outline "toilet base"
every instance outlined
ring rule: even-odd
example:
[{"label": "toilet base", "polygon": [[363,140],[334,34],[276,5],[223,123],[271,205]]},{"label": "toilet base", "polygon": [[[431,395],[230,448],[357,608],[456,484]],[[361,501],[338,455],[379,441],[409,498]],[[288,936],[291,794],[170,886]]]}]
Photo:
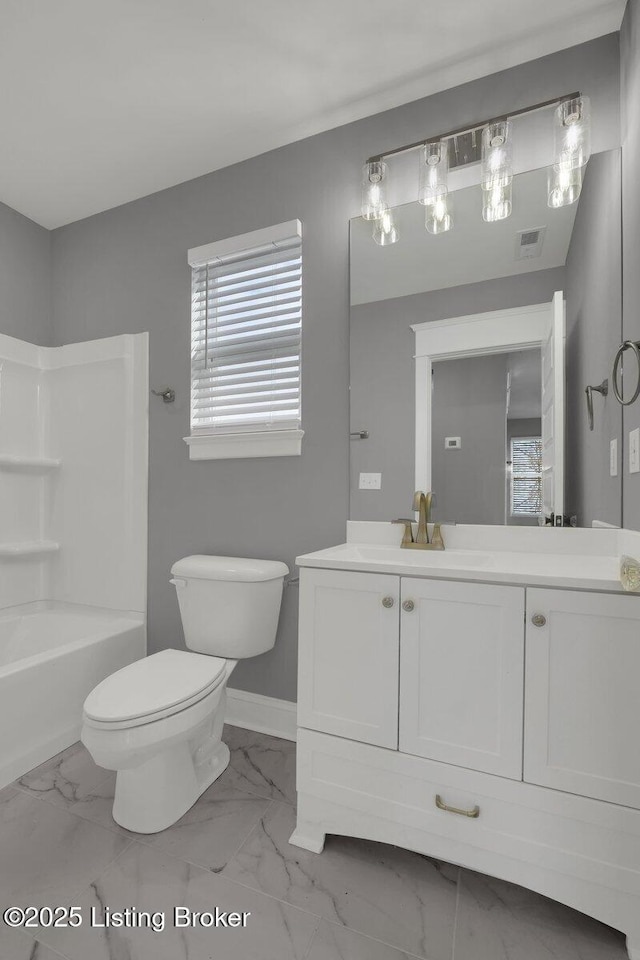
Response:
[{"label": "toilet base", "polygon": [[229,747],[218,738],[213,749],[208,749],[206,757],[195,763],[191,745],[187,742],[173,744],[138,767],[118,770],[112,816],[116,823],[128,830],[143,834],[157,833],[172,825],[184,815],[203,793],[227,768],[230,758]]}]

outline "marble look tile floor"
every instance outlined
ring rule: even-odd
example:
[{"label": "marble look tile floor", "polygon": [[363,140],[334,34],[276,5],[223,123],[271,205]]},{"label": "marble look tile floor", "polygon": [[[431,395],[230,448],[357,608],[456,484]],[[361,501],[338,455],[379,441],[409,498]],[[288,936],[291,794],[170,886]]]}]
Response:
[{"label": "marble look tile floor", "polygon": [[[293,743],[227,726],[224,737],[231,750],[231,765],[177,824],[157,835],[143,836],[121,829],[111,818],[115,775],[97,767],[81,744],[74,745],[0,792],[0,904],[8,905],[77,905],[82,909],[83,926],[76,929],[11,930],[0,921],[0,960],[397,960],[625,960],[624,937],[593,920],[524,889],[397,848],[350,838],[330,837],[320,857],[288,845],[295,817],[295,748]],[[173,907],[186,905],[194,911],[222,910],[250,913],[245,928],[173,927]],[[165,930],[89,926],[92,908],[97,915],[129,907],[135,912],[166,913]]]}]

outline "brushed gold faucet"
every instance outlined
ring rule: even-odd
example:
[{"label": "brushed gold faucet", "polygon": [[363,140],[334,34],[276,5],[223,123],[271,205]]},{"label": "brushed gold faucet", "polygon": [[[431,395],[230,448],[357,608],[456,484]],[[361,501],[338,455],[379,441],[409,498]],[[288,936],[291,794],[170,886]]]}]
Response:
[{"label": "brushed gold faucet", "polygon": [[418,512],[419,518],[415,542],[413,538],[412,521],[405,519],[399,519],[391,522],[404,524],[404,532],[400,547],[410,549],[439,550],[445,550],[444,540],[442,536],[440,523],[434,523],[431,539],[429,541],[428,523],[429,525],[433,494],[429,492],[425,494],[421,491],[416,491],[414,495],[413,510]]}]

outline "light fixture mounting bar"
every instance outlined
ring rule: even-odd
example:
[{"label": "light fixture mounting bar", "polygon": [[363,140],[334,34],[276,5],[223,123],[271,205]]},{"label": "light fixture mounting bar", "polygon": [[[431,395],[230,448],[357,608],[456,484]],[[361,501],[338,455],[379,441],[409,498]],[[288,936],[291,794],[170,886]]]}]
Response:
[{"label": "light fixture mounting bar", "polygon": [[386,159],[418,149],[428,144],[451,139],[483,128],[488,125],[533,113],[561,103],[568,100],[574,100],[581,96],[580,92],[574,92],[569,94],[538,103],[518,110],[469,125],[432,137],[427,138],[395,148],[380,154],[369,157],[367,163],[379,162]]}]

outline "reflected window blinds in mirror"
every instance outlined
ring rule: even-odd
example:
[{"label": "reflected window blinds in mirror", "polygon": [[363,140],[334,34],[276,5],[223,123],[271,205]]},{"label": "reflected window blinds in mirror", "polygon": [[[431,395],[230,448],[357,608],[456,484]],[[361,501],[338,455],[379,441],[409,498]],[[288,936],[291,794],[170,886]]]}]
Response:
[{"label": "reflected window blinds in mirror", "polygon": [[505,116],[486,121],[471,128],[457,130],[422,141],[401,146],[369,159],[363,169],[362,218],[372,223],[372,239],[380,246],[394,245],[400,238],[401,234],[394,211],[389,201],[390,158],[415,151],[419,154],[418,202],[425,207],[425,230],[434,235],[449,233],[454,224],[450,172],[480,166],[479,179],[482,197],[482,216],[485,222],[494,223],[511,217],[513,207],[513,191],[514,119],[553,109],[553,121],[546,126],[550,141],[553,133],[553,156],[547,170],[545,193],[548,208],[556,209],[575,204],[581,193],[584,168],[589,160],[591,148],[590,106],[588,97],[575,93],[553,100],[543,102]]}]

